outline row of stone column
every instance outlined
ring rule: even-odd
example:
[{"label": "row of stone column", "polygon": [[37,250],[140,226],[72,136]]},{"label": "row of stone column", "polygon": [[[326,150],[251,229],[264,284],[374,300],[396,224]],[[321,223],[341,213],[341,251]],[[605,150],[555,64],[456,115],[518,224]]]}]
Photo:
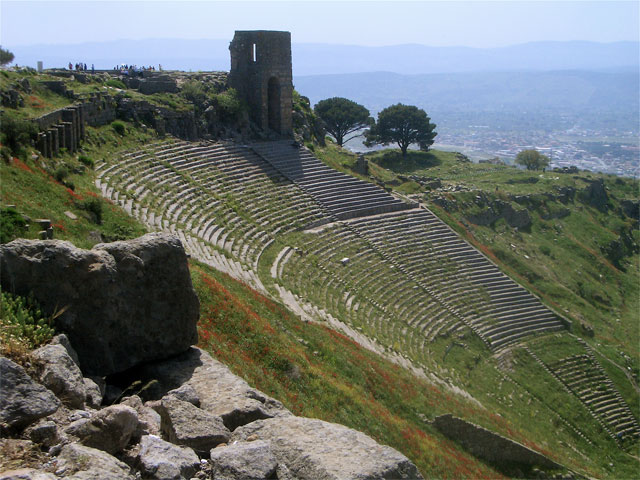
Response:
[{"label": "row of stone column", "polygon": [[84,105],[79,104],[62,109],[60,122],[47,128],[39,133],[37,140],[37,147],[43,156],[50,158],[60,153],[60,149],[64,148],[69,152],[74,152],[78,150],[80,142],[85,138],[85,128],[86,118]]}]

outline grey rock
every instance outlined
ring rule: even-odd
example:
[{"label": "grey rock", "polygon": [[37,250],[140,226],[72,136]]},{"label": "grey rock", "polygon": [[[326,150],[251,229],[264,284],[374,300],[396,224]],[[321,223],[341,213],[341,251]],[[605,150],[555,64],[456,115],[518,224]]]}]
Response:
[{"label": "grey rock", "polygon": [[50,420],[43,420],[28,428],[26,432],[30,440],[35,443],[46,447],[50,447],[56,444],[59,441],[58,428],[55,422]]},{"label": "grey rock", "polygon": [[138,428],[134,436],[137,439],[144,435],[152,434],[157,436],[161,435],[161,419],[160,414],[153,409],[143,404],[140,398],[136,395],[124,398],[120,404],[129,406],[135,409],[138,415]]},{"label": "grey rock", "polygon": [[62,345],[66,350],[68,354],[80,368],[80,365],[77,353],[71,344],[68,338],[65,334],[59,334],[54,336],[50,343],[54,345]]},{"label": "grey rock", "polygon": [[22,367],[4,357],[0,357],[0,378],[2,382],[2,393],[0,397],[0,432],[6,429],[23,428],[37,420],[53,413],[59,408],[60,402],[50,390],[32,380]]},{"label": "grey rock", "polygon": [[580,193],[582,201],[599,210],[606,213],[608,209],[609,197],[607,193],[603,179],[599,179],[594,181],[593,181],[583,190]]},{"label": "grey rock", "polygon": [[210,458],[212,466],[212,480],[264,480],[272,478],[276,472],[278,462],[271,450],[269,444],[263,441],[255,441],[247,443],[237,443],[232,445],[211,450],[210,454]]},{"label": "grey rock", "polygon": [[233,433],[231,441],[243,441],[255,434],[260,440],[268,441],[277,461],[285,465],[295,478],[303,480],[391,479],[423,479],[416,467],[402,454],[390,447],[381,445],[362,433],[343,426],[313,419],[290,416],[257,421],[239,428]]},{"label": "grey rock", "polygon": [[85,391],[86,396],[85,401],[88,407],[94,408],[96,409],[100,407],[103,398],[103,394],[101,390],[99,385],[91,378],[85,377],[83,380]]},{"label": "grey rock", "polygon": [[128,445],[138,426],[138,419],[136,411],[131,407],[124,405],[113,405],[97,411],[88,419],[82,419],[75,422],[67,429],[67,433],[77,437],[82,444],[90,447],[99,449],[109,453],[116,453],[122,450]]},{"label": "grey rock", "polygon": [[57,326],[65,333],[76,350],[83,370],[88,375],[106,375],[119,372],[144,362],[167,358],[183,352],[197,341],[197,322],[199,314],[199,303],[191,282],[185,252],[178,238],[168,234],[154,233],[132,240],[97,245],[91,250],[82,250],[65,241],[33,241],[21,239],[0,246],[1,287],[23,295],[31,291],[48,315],[66,306],[66,310],[57,318]]},{"label": "grey rock", "polygon": [[32,357],[40,367],[40,380],[45,386],[55,393],[58,398],[67,406],[71,408],[83,408],[86,396],[84,383],[81,371],[77,365],[69,355],[65,347],[59,344],[55,345],[50,344],[39,348],[32,352]]},{"label": "grey rock", "polygon": [[57,458],[58,462],[56,471],[56,475],[65,478],[76,480],[134,480],[135,476],[131,474],[131,470],[127,465],[106,452],[93,448],[73,443],[64,446]]},{"label": "grey rock", "polygon": [[33,469],[27,468],[22,469],[0,472],[0,480],[55,480],[56,478],[53,474]]},{"label": "grey rock", "polygon": [[156,436],[152,435],[146,435],[141,438],[138,459],[138,466],[145,478],[164,480],[173,480],[190,479],[195,473],[200,464],[198,457],[193,450],[187,447],[180,447],[167,442]]},{"label": "grey rock", "polygon": [[166,439],[173,443],[190,447],[200,454],[204,454],[217,445],[229,440],[231,433],[225,426],[221,418],[205,411],[188,402],[182,401],[170,395],[163,398],[160,406],[161,428],[163,435]]},{"label": "grey rock", "polygon": [[170,390],[167,394],[175,397],[179,399],[190,403],[196,406],[196,407],[200,407],[200,400],[194,388],[190,384],[186,384],[176,389]]},{"label": "grey rock", "polygon": [[170,360],[148,364],[140,368],[139,372],[144,378],[158,380],[149,393],[156,398],[163,397],[168,391],[186,384],[192,386],[200,400],[200,408],[221,418],[228,429],[232,431],[239,426],[256,420],[278,416],[292,415],[280,402],[252,388],[242,379],[235,375],[223,364],[214,359],[207,353],[197,348],[192,349]]}]

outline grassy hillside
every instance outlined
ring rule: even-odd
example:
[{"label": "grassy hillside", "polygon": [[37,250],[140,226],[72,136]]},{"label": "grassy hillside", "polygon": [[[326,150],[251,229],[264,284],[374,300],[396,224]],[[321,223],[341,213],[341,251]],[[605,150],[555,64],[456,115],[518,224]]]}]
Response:
[{"label": "grassy hillside", "polygon": [[[440,152],[416,153],[403,160],[391,151],[370,156],[370,176],[359,177],[424,202],[499,266],[573,323],[572,334],[544,335],[495,355],[467,329],[458,338],[437,337],[424,352],[404,351],[389,327],[388,352],[396,352],[426,370],[423,378],[361,347],[325,323],[305,322],[279,302],[201,263],[190,261],[193,282],[201,302],[200,344],[251,384],[283,402],[293,413],[344,423],[400,450],[419,466],[426,478],[471,478],[530,477],[533,473],[485,464],[445,438],[428,423],[439,414],[452,413],[535,448],[582,475],[601,478],[634,478],[638,465],[638,443],[618,447],[576,396],[569,395],[547,370],[565,356],[588,354],[596,358],[638,417],[638,285],[637,220],[626,214],[638,196],[638,182],[582,172],[576,175],[522,171],[501,166],[471,164],[458,154]],[[110,126],[89,129],[81,152],[44,160],[30,147],[14,153],[0,163],[3,242],[15,236],[37,238],[39,229],[34,219],[49,218],[54,226],[54,236],[87,248],[98,242],[140,236],[146,229],[114,204],[98,195],[92,163],[141,149],[158,138],[145,128],[124,122],[124,130]],[[277,287],[268,270],[283,246],[318,242],[318,235],[297,231],[276,239],[260,258],[258,274],[272,294]],[[309,282],[298,286],[300,295],[341,318],[342,307],[313,294],[317,270],[303,270],[290,278]],[[352,175],[356,157],[330,144],[325,147],[310,145],[321,160]],[[508,203],[516,213],[527,209],[531,225],[515,229],[502,214]],[[324,241],[336,243],[350,257],[367,246],[334,237],[330,228]],[[235,212],[242,200],[239,193],[215,192]],[[600,180],[604,181],[606,202],[595,192],[583,193]],[[34,116],[25,108],[5,112],[16,117]],[[6,220],[28,215],[30,228]],[[46,100],[50,106],[66,104],[65,98],[53,96]],[[499,217],[483,226],[469,220],[487,223],[487,210]],[[305,259],[321,266],[323,258]],[[380,265],[388,274],[393,275],[393,267]]]}]

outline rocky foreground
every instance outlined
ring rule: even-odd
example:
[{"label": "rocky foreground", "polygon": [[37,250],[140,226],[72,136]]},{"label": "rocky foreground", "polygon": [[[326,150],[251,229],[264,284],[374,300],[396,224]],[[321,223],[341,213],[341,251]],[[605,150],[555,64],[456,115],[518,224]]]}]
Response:
[{"label": "rocky foreground", "polygon": [[319,420],[295,416],[278,401],[253,388],[205,352],[192,346],[197,341],[198,301],[190,281],[186,256],[178,238],[162,234],[149,234],[135,240],[98,245],[89,251],[78,249],[68,242],[19,240],[0,246],[1,288],[20,294],[33,293],[46,312],[59,314],[57,322],[62,332],[51,343],[31,352],[26,368],[0,356],[0,445],[4,453],[37,447],[46,453],[38,467],[0,472],[0,480],[17,479],[47,480],[52,479],[237,479],[422,479],[415,466],[400,453],[355,430]]}]

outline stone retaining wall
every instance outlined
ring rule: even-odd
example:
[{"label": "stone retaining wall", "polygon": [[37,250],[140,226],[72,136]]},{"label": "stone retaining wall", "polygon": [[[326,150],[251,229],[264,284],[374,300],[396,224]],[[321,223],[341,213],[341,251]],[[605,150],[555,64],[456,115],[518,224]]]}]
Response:
[{"label": "stone retaining wall", "polygon": [[448,438],[457,442],[474,455],[485,460],[499,464],[508,463],[514,463],[551,469],[562,469],[563,467],[545,456],[521,444],[479,426],[455,417],[450,414],[438,416],[433,422],[433,426]]}]

